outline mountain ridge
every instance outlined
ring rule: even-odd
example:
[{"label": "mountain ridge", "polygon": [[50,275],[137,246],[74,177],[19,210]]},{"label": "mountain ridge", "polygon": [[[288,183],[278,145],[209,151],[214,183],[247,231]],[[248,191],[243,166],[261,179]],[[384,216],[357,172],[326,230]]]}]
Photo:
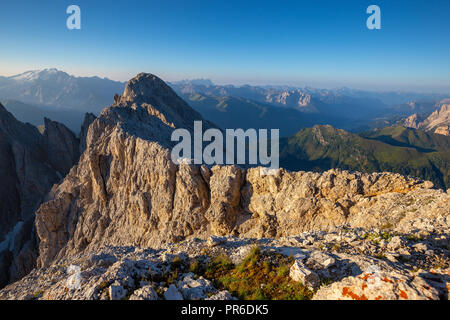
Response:
[{"label": "mountain ridge", "polygon": [[26,103],[39,106],[54,107],[62,109],[72,109],[93,112],[99,112],[105,106],[111,103],[111,98],[115,93],[123,91],[124,83],[94,76],[95,77],[76,77],[62,71],[53,68],[41,70],[28,71],[18,75],[7,77],[3,77],[0,82],[0,99],[5,100],[16,100]]},{"label": "mountain ridge", "polygon": [[77,160],[79,154],[78,145],[79,141],[72,132],[63,125],[46,119],[42,133],[34,126],[20,122],[0,104],[0,168],[2,179],[0,191],[0,287],[19,279],[28,273],[35,266],[37,255],[37,240],[34,222],[35,211],[42,202],[50,189],[56,183],[66,174]]}]

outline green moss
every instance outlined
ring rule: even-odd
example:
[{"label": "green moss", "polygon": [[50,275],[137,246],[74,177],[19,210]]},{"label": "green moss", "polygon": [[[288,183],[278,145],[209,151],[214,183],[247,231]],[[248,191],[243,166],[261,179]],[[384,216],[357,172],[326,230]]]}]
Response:
[{"label": "green moss", "polygon": [[379,244],[381,240],[384,240],[388,242],[391,241],[392,237],[391,233],[387,231],[383,231],[385,232],[379,233],[373,232],[364,234],[362,239],[366,239],[371,241],[376,244]]},{"label": "green moss", "polygon": [[38,291],[33,294],[33,299],[37,299],[41,297],[43,295],[44,291],[42,290]]}]

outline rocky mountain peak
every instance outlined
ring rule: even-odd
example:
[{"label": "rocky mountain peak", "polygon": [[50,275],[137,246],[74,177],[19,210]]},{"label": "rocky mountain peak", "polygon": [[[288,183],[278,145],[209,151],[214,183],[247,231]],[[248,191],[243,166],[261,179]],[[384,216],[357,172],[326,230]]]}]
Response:
[{"label": "rocky mountain peak", "polygon": [[419,125],[419,120],[418,115],[419,114],[415,113],[411,115],[404,120],[404,125],[405,127],[409,127],[417,129]]},{"label": "rocky mountain peak", "polygon": [[95,136],[101,135],[105,125],[112,126],[118,125],[125,131],[135,136],[138,136],[147,140],[157,141],[166,146],[170,141],[170,135],[173,129],[178,128],[184,128],[189,130],[193,130],[194,121],[201,120],[206,128],[215,126],[203,119],[201,115],[193,109],[168,86],[165,82],[155,75],[147,73],[141,73],[129,81],[128,81],[122,95],[114,98],[115,102],[111,107],[104,109],[99,117],[97,124],[102,123],[102,125],[93,127],[100,129]]},{"label": "rocky mountain peak", "polygon": [[135,77],[128,81],[126,85],[123,93],[121,97],[121,102],[127,101],[138,102],[150,102],[153,98],[158,97],[168,97],[176,95],[167,84],[158,77],[152,74],[148,73],[140,73]]}]

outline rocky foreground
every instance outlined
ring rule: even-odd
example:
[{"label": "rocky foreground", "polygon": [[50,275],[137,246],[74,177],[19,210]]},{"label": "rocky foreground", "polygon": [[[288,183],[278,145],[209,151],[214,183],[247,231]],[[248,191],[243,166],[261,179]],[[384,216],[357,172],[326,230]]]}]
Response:
[{"label": "rocky foreground", "polygon": [[[275,239],[251,239],[231,237],[210,237],[206,240],[192,239],[157,249],[133,247],[109,247],[63,259],[50,267],[35,270],[19,282],[3,289],[0,293],[0,299],[31,299],[150,300],[257,299],[304,299],[377,300],[394,299],[411,300],[447,299],[450,286],[449,232],[450,216],[437,219],[419,219],[412,221],[408,228],[395,228],[391,231],[375,229],[367,230],[345,226],[335,227],[332,231],[307,232],[294,236]],[[273,281],[277,283],[276,287],[271,286]]]}]

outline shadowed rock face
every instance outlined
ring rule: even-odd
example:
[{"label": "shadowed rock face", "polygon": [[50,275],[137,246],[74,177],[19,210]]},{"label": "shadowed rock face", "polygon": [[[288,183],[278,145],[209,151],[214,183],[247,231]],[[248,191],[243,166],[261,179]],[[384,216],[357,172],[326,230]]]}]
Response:
[{"label": "shadowed rock face", "polygon": [[[434,217],[447,214],[448,193],[430,189],[433,184],[389,173],[363,174],[337,170],[331,170],[323,173],[278,171],[275,175],[267,176],[258,168],[244,169],[233,166],[216,166],[212,168],[185,164],[174,164],[170,159],[171,134],[175,128],[184,128],[193,131],[193,120],[202,120],[200,115],[193,110],[160,79],[150,74],[140,74],[129,81],[121,97],[116,96],[114,105],[106,109],[90,124],[86,139],[86,148],[79,162],[59,185],[53,188],[46,203],[42,204],[36,213],[36,228],[40,240],[38,266],[50,266],[53,261],[108,245],[134,245],[146,247],[157,247],[191,237],[206,237],[210,235],[233,235],[243,237],[279,237],[295,235],[308,230],[323,230],[346,223],[354,227],[378,227],[384,224],[394,224],[400,228],[407,228],[411,217]],[[204,121],[204,127],[212,127],[210,123]]]},{"label": "shadowed rock face", "polygon": [[69,170],[78,159],[78,141],[70,130],[58,123],[46,119],[43,136],[34,126],[17,121],[4,107],[0,104],[0,175],[2,179],[0,186],[0,287],[25,275],[34,267],[37,255],[37,242],[34,224],[34,213],[39,206],[54,183],[58,182]]},{"label": "shadowed rock face", "polygon": [[44,146],[50,165],[63,175],[67,174],[71,168],[78,160],[79,156],[80,141],[76,138],[75,134],[62,124],[45,118],[45,128],[43,133],[44,139]]},{"label": "shadowed rock face", "polygon": [[88,131],[90,125],[96,118],[94,114],[90,113],[86,113],[85,116],[83,123],[81,127],[80,136],[80,146],[79,150],[80,154],[82,154],[86,148],[86,139]]}]

